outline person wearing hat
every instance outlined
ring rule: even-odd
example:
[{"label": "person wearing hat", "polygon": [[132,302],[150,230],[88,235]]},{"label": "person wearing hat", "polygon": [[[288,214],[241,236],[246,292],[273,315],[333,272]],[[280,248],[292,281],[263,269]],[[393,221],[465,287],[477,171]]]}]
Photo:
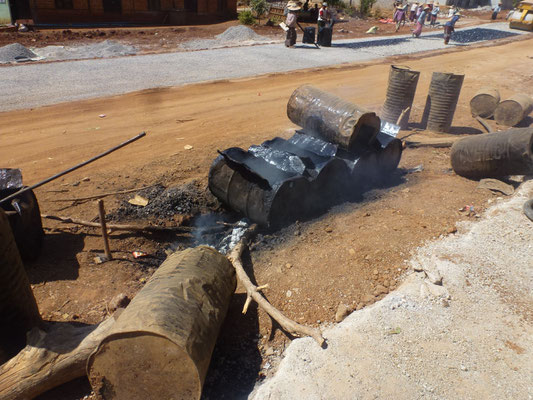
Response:
[{"label": "person wearing hat", "polygon": [[455,29],[454,28],[455,24],[459,19],[461,15],[459,11],[457,10],[456,10],[450,20],[445,23],[444,28],[444,44],[448,44],[452,34],[453,33]]},{"label": "person wearing hat", "polygon": [[491,20],[496,20],[497,17],[499,12],[501,11],[502,4],[500,1],[497,6],[496,6],[492,9],[493,13],[492,12]]},{"label": "person wearing hat", "polygon": [[420,35],[430,9],[429,5],[425,5],[424,4],[422,13],[420,15],[417,20],[416,27],[412,32],[413,36],[418,38]]},{"label": "person wearing hat", "polygon": [[412,24],[413,23],[415,19],[418,6],[419,6],[419,3],[417,2],[413,2],[410,9],[409,20]]},{"label": "person wearing hat", "polygon": [[437,19],[438,13],[440,12],[439,3],[437,2],[435,3],[434,4],[433,8],[431,11],[431,20],[430,24],[433,28],[435,26]]},{"label": "person wearing hat", "polygon": [[291,48],[295,45],[297,37],[296,31],[297,23],[297,13],[301,8],[298,3],[293,2],[289,2],[287,6],[288,12],[285,23],[288,29],[286,35],[285,46]]}]

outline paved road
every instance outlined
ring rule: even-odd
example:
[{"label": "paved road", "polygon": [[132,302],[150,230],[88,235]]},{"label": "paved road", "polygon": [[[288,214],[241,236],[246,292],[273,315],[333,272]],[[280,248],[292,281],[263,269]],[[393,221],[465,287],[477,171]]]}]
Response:
[{"label": "paved road", "polygon": [[[17,65],[2,68],[0,111],[30,108],[63,102],[121,94],[144,89],[173,86],[203,81],[244,77],[277,72],[373,60],[385,57],[445,48],[442,38],[442,31],[427,30],[422,38],[414,39],[409,35],[341,40],[335,41],[333,47],[317,49],[312,46],[301,45],[294,49],[288,49],[280,44],[272,44],[188,52],[182,52],[103,59]],[[525,33],[509,29],[506,23],[496,23],[467,28],[457,31],[450,47],[503,38]]]}]

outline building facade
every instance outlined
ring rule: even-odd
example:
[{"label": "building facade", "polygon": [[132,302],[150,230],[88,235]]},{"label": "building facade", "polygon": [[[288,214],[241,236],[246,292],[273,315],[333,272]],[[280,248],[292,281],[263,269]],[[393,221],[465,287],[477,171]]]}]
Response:
[{"label": "building facade", "polygon": [[0,0],[0,7],[2,6],[1,1],[9,2],[12,20],[32,19],[35,24],[56,24],[60,25],[102,23],[147,24],[187,24],[201,23],[211,18],[236,16],[236,0]]}]

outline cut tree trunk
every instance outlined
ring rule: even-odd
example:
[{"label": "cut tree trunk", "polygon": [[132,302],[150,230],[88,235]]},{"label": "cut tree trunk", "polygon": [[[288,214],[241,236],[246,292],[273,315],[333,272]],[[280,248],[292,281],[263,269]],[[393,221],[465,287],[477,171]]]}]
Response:
[{"label": "cut tree trunk", "polygon": [[28,334],[28,345],[14,357],[0,367],[0,400],[22,400],[31,399],[55,387],[79,377],[85,375],[87,360],[102,338],[108,333],[114,322],[115,318],[111,317],[97,326],[93,325],[78,327],[65,323],[52,323],[45,332],[37,328],[32,329]]},{"label": "cut tree trunk", "polygon": [[26,332],[42,323],[37,304],[24,268],[7,218],[4,211],[0,208],[0,335],[0,364],[19,352],[26,345]]},{"label": "cut tree trunk", "polygon": [[105,399],[199,399],[218,333],[226,314],[231,296],[236,286],[235,270],[227,259],[212,248],[201,246],[170,255],[120,316],[112,330],[103,340],[89,359],[87,369],[93,390]]}]

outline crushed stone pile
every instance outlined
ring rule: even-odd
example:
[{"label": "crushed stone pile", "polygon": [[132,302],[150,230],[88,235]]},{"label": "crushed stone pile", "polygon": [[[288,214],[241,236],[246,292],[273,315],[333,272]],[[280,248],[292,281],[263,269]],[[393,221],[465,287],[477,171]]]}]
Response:
[{"label": "crushed stone pile", "polygon": [[243,25],[239,25],[230,27],[221,34],[215,36],[216,39],[223,41],[248,41],[252,40],[256,41],[260,41],[269,40],[266,37],[259,35],[250,28]]},{"label": "crushed stone pile", "polygon": [[137,49],[133,46],[128,45],[112,40],[106,40],[99,43],[90,44],[78,46],[50,46],[34,49],[34,52],[47,60],[66,60],[79,59],[102,58],[115,57],[120,56],[133,55],[137,53]]},{"label": "crushed stone pile", "polygon": [[0,63],[9,63],[22,62],[34,60],[38,59],[38,55],[28,49],[24,46],[18,43],[14,43],[1,47],[0,48]]},{"label": "crushed stone pile", "polygon": [[250,44],[256,42],[267,42],[271,40],[267,37],[259,35],[250,28],[242,25],[230,27],[220,34],[215,36],[215,39],[205,39],[193,40],[183,43],[181,47],[188,50],[197,50],[218,48],[241,44]]}]

